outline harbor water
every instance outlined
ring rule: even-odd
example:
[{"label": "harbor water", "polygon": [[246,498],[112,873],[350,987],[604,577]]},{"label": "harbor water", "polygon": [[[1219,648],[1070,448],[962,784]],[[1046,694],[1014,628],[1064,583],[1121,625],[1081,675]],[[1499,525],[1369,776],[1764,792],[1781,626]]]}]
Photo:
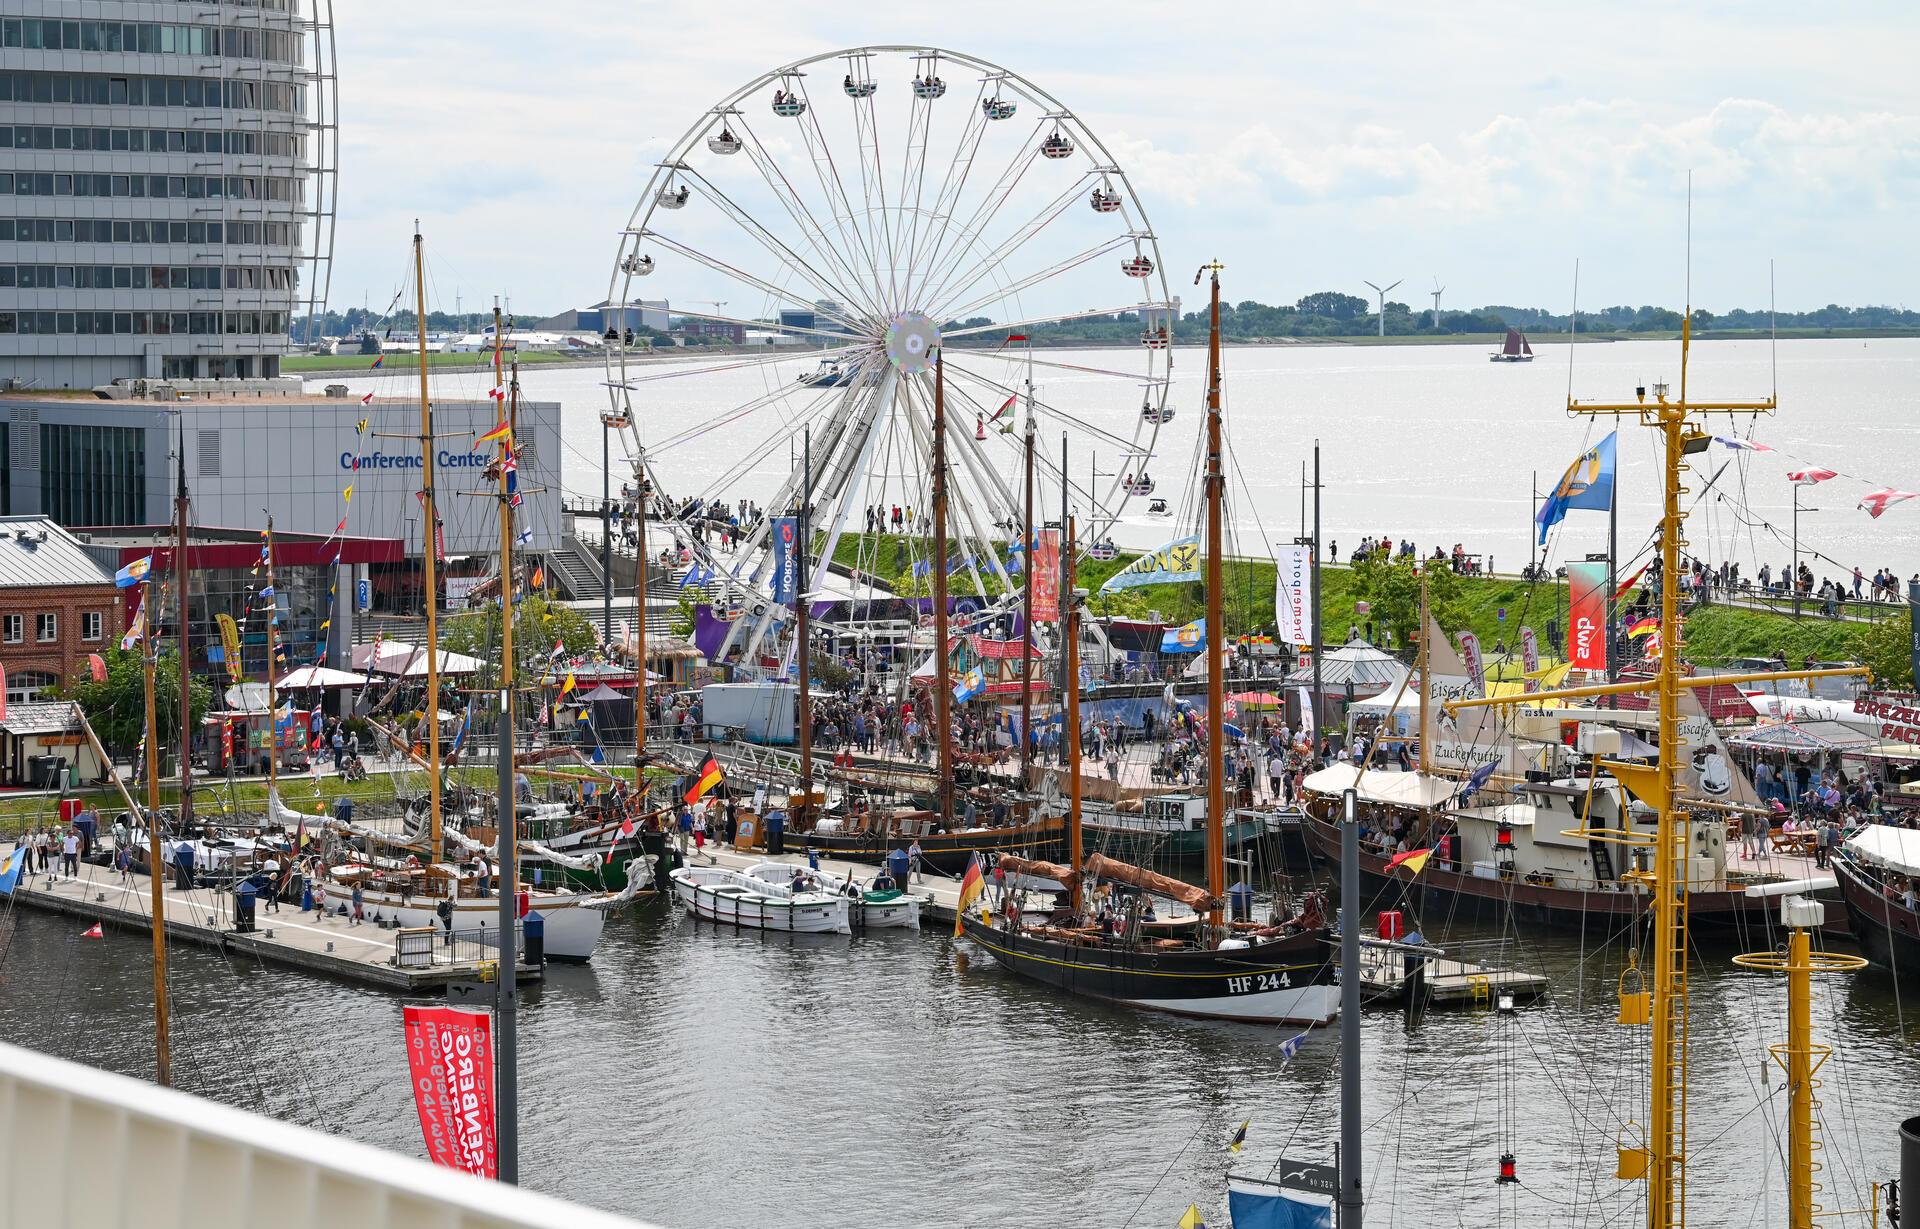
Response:
[{"label": "harbor water", "polygon": [[[1193,1203],[1218,1224],[1226,1170],[1265,1177],[1279,1157],[1328,1162],[1337,1132],[1337,1036],[1312,1033],[1291,1062],[1280,1051],[1293,1030],[1171,1018],[1062,996],[1015,978],[943,929],[867,936],[780,936],[697,925],[657,902],[615,919],[590,967],[558,967],[522,1001],[521,1049],[522,1176],[529,1187],[672,1226],[1170,1225]],[[1434,935],[1460,954],[1549,974],[1548,997],[1514,1012],[1369,1010],[1363,1024],[1369,1224],[1382,1225],[1600,1225],[1638,1223],[1643,1185],[1614,1180],[1615,1147],[1644,1129],[1645,1031],[1614,1024],[1621,952],[1596,935],[1478,932]],[[176,1081],[184,1090],[417,1156],[424,1152],[407,1085],[399,997],[183,947],[171,957]],[[1733,952],[1783,941],[1776,931],[1725,945],[1695,941],[1689,1194],[1695,1223],[1726,1226],[1783,1224],[1783,1084],[1764,1047],[1784,1037],[1784,988],[1775,977],[1732,969]],[[80,921],[0,906],[0,1039],[146,1078],[152,1073],[149,943],[143,934],[82,940]],[[1824,978],[1815,997],[1815,1038],[1836,1046],[1822,1090],[1828,1206],[1861,1206],[1867,1182],[1896,1176],[1895,1127],[1920,1107],[1920,1007],[1877,973]],[[1494,1185],[1499,1154],[1515,1153],[1520,1184]],[[1246,1119],[1249,1141],[1237,1157],[1226,1144]]]}]

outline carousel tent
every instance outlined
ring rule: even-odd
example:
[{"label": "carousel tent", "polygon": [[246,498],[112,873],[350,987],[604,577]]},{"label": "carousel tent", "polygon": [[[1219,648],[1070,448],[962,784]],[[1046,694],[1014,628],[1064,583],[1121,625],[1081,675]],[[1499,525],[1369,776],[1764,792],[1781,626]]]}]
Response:
[{"label": "carousel tent", "polygon": [[[1358,638],[1337,649],[1324,653],[1321,660],[1321,679],[1327,691],[1341,690],[1351,683],[1356,694],[1371,696],[1397,688],[1411,671],[1391,655]],[[1312,686],[1314,680],[1311,662],[1293,669],[1284,682],[1287,687]]]}]

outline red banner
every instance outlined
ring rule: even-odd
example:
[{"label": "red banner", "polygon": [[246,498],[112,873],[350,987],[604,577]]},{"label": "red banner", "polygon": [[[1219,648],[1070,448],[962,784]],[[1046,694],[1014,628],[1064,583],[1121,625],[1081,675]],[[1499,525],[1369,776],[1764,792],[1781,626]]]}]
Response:
[{"label": "red banner", "polygon": [[1607,670],[1606,613],[1607,586],[1606,581],[1607,565],[1603,562],[1580,562],[1566,564],[1569,590],[1568,652],[1572,668],[1599,672]]},{"label": "red banner", "polygon": [[448,1007],[407,1006],[403,1010],[410,1072],[418,1111],[429,1156],[433,1162],[490,1179],[497,1177],[497,1144],[489,1014]]},{"label": "red banner", "polygon": [[1057,530],[1044,529],[1036,531],[1034,547],[1028,563],[1032,568],[1032,616],[1035,622],[1058,622],[1060,618],[1059,534]]}]

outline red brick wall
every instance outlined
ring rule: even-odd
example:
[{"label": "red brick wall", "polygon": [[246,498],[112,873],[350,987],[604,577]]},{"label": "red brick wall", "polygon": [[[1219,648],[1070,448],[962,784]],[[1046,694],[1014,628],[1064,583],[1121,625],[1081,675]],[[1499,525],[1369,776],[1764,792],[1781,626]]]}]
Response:
[{"label": "red brick wall", "polygon": [[[28,671],[48,672],[65,682],[84,666],[87,654],[102,651],[107,644],[117,644],[124,630],[124,617],[117,608],[117,589],[111,584],[73,586],[0,588],[0,659],[11,680]],[[57,636],[51,643],[37,640],[38,614],[57,614]],[[83,613],[99,613],[102,634],[98,640],[83,641]],[[21,640],[17,643],[4,642],[5,615],[21,615]]]}]

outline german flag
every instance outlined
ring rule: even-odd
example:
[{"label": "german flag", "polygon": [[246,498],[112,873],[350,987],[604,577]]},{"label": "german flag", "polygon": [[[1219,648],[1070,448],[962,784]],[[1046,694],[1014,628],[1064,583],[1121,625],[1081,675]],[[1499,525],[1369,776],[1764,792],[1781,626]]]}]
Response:
[{"label": "german flag", "polygon": [[1424,849],[1412,850],[1397,854],[1390,858],[1387,865],[1389,870],[1402,866],[1407,866],[1416,877],[1434,853],[1434,847]]},{"label": "german flag", "polygon": [[698,777],[684,795],[684,802],[690,805],[700,800],[724,780],[724,776],[716,760],[710,754],[699,770]]},{"label": "german flag", "polygon": [[955,937],[961,936],[964,932],[962,920],[967,910],[984,892],[984,878],[979,855],[976,851],[972,856],[960,885],[956,910]]},{"label": "german flag", "polygon": [[477,439],[476,445],[499,441],[507,441],[510,445],[512,436],[510,421],[502,421],[492,430]]},{"label": "german flag", "polygon": [[1631,638],[1637,638],[1641,636],[1656,634],[1660,628],[1660,623],[1658,619],[1650,615],[1630,623],[1626,629],[1627,636]]}]

